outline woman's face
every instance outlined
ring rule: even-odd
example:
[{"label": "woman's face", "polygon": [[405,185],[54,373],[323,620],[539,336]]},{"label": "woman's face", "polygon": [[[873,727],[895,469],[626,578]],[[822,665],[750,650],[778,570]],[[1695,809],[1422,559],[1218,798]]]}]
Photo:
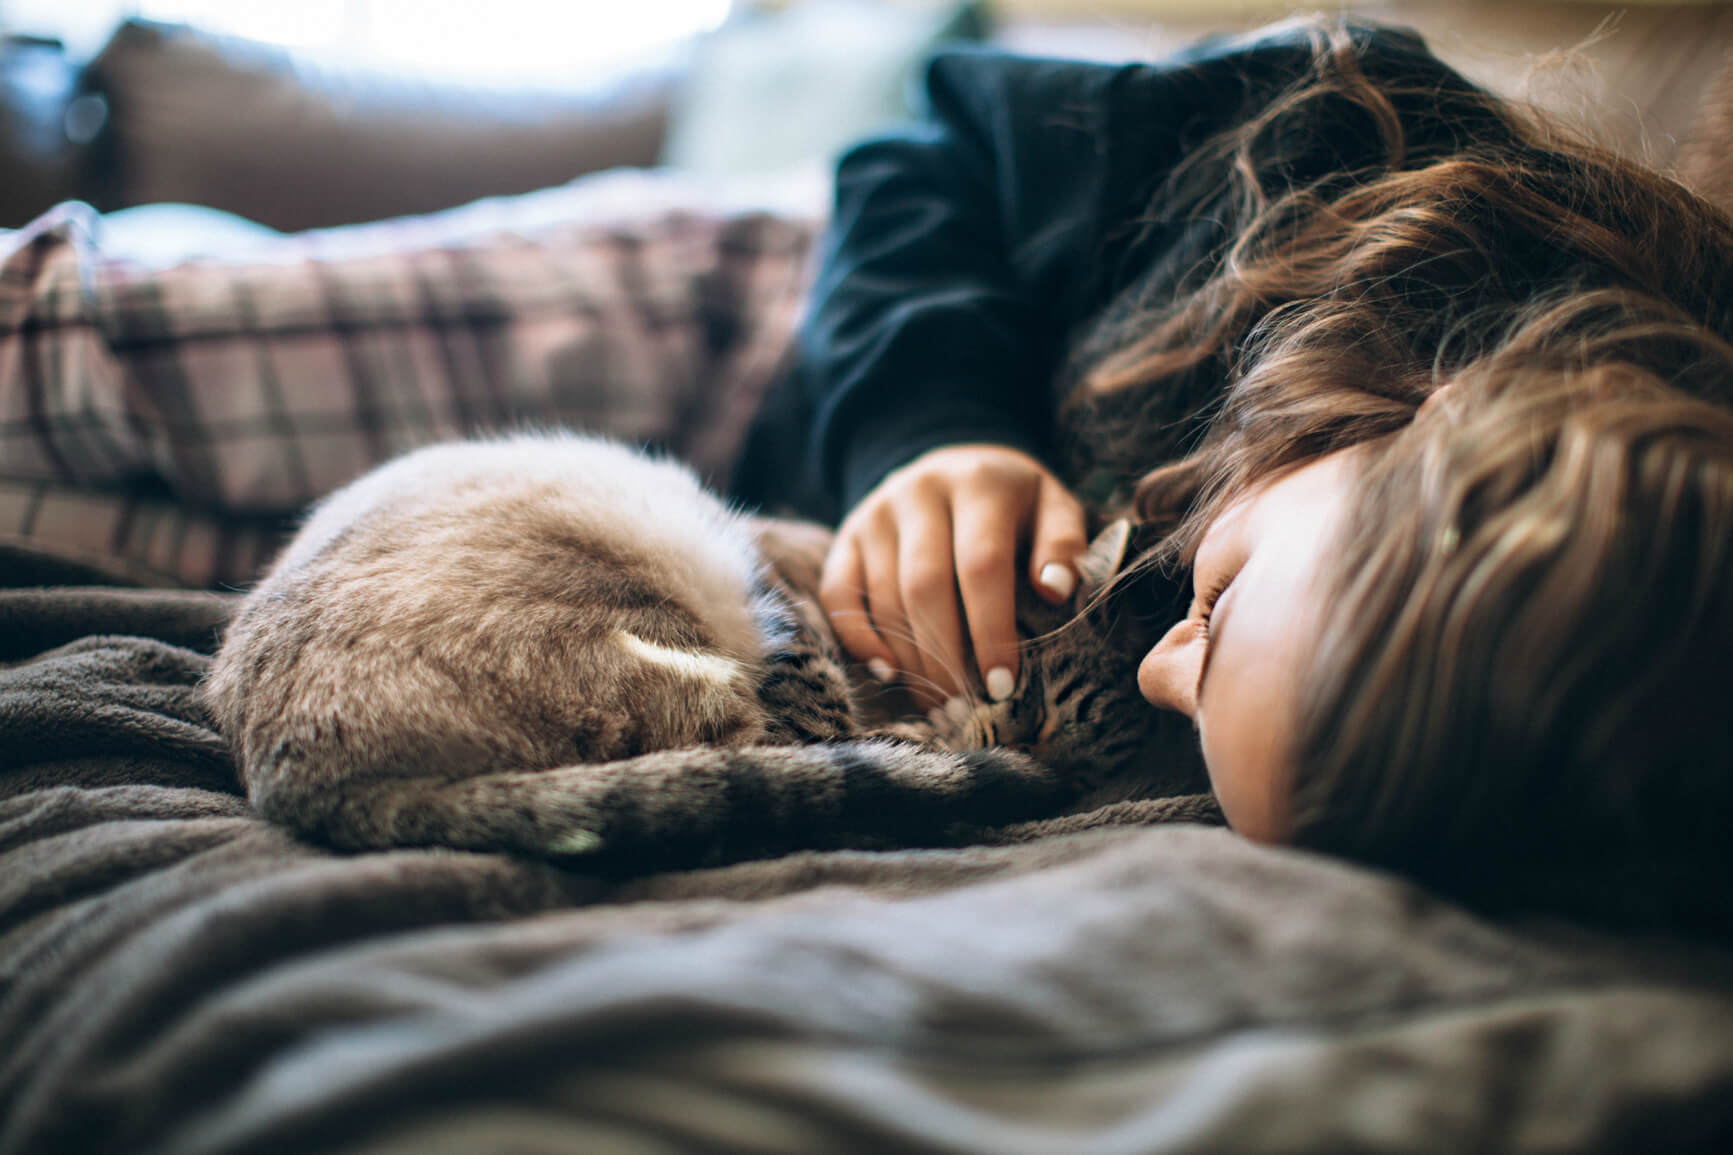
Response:
[{"label": "woman's face", "polygon": [[1287,797],[1300,682],[1316,625],[1318,580],[1353,479],[1356,456],[1352,449],[1326,455],[1252,490],[1211,523],[1200,543],[1193,565],[1194,597],[1186,618],[1174,625],[1141,662],[1139,688],[1151,704],[1183,713],[1196,723],[1211,781],[1229,823],[1244,836],[1261,841],[1283,841],[1288,828]]}]

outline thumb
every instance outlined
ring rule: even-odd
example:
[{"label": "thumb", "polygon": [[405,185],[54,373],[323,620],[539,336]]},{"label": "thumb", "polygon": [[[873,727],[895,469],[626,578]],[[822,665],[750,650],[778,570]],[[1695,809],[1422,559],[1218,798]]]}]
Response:
[{"label": "thumb", "polygon": [[1086,517],[1083,506],[1061,483],[1049,477],[1042,481],[1037,501],[1030,558],[1030,580],[1038,592],[1049,601],[1057,603],[1070,597],[1077,585],[1076,559],[1087,550]]}]

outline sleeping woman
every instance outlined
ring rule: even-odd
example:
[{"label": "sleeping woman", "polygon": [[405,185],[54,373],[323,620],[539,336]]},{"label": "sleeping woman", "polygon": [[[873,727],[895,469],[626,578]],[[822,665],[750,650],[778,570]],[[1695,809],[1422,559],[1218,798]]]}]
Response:
[{"label": "sleeping woman", "polygon": [[944,55],[929,68],[926,121],[853,150],[840,165],[833,223],[788,389],[766,415],[753,451],[798,455],[842,524],[825,569],[823,601],[850,653],[937,700],[974,687],[1002,698],[1016,681],[1015,583],[1063,602],[1092,515],[1128,510],[1167,532],[1148,562],[1189,566],[1195,598],[1139,672],[1146,698],[1194,719],[1213,783],[1231,825],[1250,838],[1320,849],[1401,871],[1473,901],[1537,893],[1642,919],[1703,922],[1722,900],[1694,880],[1725,876],[1724,820],[1733,809],[1733,586],[1727,566],[1733,523],[1733,223],[1672,181],[1583,143],[1470,85],[1403,33],[1315,22],[1206,46],[1161,65],[1108,66],[977,54]]}]

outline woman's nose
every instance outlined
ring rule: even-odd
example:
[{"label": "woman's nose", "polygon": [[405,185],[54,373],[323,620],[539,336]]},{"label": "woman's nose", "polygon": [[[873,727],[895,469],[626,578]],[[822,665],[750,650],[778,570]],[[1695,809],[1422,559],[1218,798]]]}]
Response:
[{"label": "woman's nose", "polygon": [[1197,711],[1197,692],[1205,641],[1198,623],[1188,618],[1175,624],[1149,652],[1140,664],[1138,676],[1139,688],[1144,697],[1156,707],[1175,711],[1195,720]]}]

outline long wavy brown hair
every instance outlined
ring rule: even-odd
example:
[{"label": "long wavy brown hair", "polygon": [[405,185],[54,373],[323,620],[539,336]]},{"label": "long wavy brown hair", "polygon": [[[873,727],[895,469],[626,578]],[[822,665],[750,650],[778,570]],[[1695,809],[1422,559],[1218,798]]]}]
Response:
[{"label": "long wavy brown hair", "polygon": [[[1192,292],[1118,322],[1072,397],[1079,412],[1106,398],[1158,395],[1201,374],[1226,381],[1189,454],[1142,476],[1132,503],[1144,521],[1165,529],[1165,556],[1184,560],[1224,505],[1279,472],[1338,448],[1379,440],[1327,583],[1325,623],[1306,686],[1294,765],[1293,841],[1400,868],[1466,896],[1511,891],[1519,862],[1528,876],[1615,862],[1627,882],[1663,860],[1728,861],[1703,814],[1724,819],[1733,800],[1733,593],[1733,417],[1733,222],[1674,181],[1595,146],[1479,90],[1404,91],[1366,76],[1363,40],[1339,23],[1314,22],[1311,73],[1253,122],[1198,154],[1227,159],[1242,228]],[[1281,149],[1293,125],[1326,114],[1359,116],[1379,140],[1378,158],[1364,167],[1305,175]],[[1446,383],[1452,391],[1418,421],[1421,404]]]},{"label": "long wavy brown hair", "polygon": [[[1733,389],[1715,355],[1705,360],[1700,334],[1733,335],[1733,221],[1675,181],[1583,140],[1543,117],[1469,85],[1407,87],[1369,78],[1363,64],[1368,41],[1340,20],[1314,19],[1298,25],[1311,42],[1312,67],[1292,88],[1241,127],[1195,151],[1155,199],[1170,214],[1197,210],[1199,197],[1186,189],[1227,161],[1229,216],[1243,222],[1202,280],[1176,299],[1122,316],[1093,339],[1069,405],[1082,439],[1111,443],[1118,432],[1081,413],[1101,397],[1157,397],[1200,375],[1217,398],[1188,455],[1145,474],[1132,505],[1145,522],[1178,527],[1170,542],[1182,554],[1222,507],[1255,482],[1319,454],[1389,434],[1405,425],[1432,391],[1458,371],[1508,346],[1569,346],[1581,336],[1623,328],[1624,352],[1690,392],[1733,404]],[[1376,143],[1373,160],[1345,169],[1318,158],[1311,124],[1355,120]],[[1147,431],[1120,409],[1112,420],[1129,434],[1131,457]]]},{"label": "long wavy brown hair", "polygon": [[1733,410],[1683,394],[1661,376],[1625,360],[1542,369],[1516,350],[1461,372],[1448,392],[1368,458],[1321,590],[1322,618],[1300,699],[1289,837],[1296,843],[1395,869],[1482,904],[1562,909],[1620,921],[1733,929],[1725,879],[1733,858],[1726,829],[1733,798]]}]

